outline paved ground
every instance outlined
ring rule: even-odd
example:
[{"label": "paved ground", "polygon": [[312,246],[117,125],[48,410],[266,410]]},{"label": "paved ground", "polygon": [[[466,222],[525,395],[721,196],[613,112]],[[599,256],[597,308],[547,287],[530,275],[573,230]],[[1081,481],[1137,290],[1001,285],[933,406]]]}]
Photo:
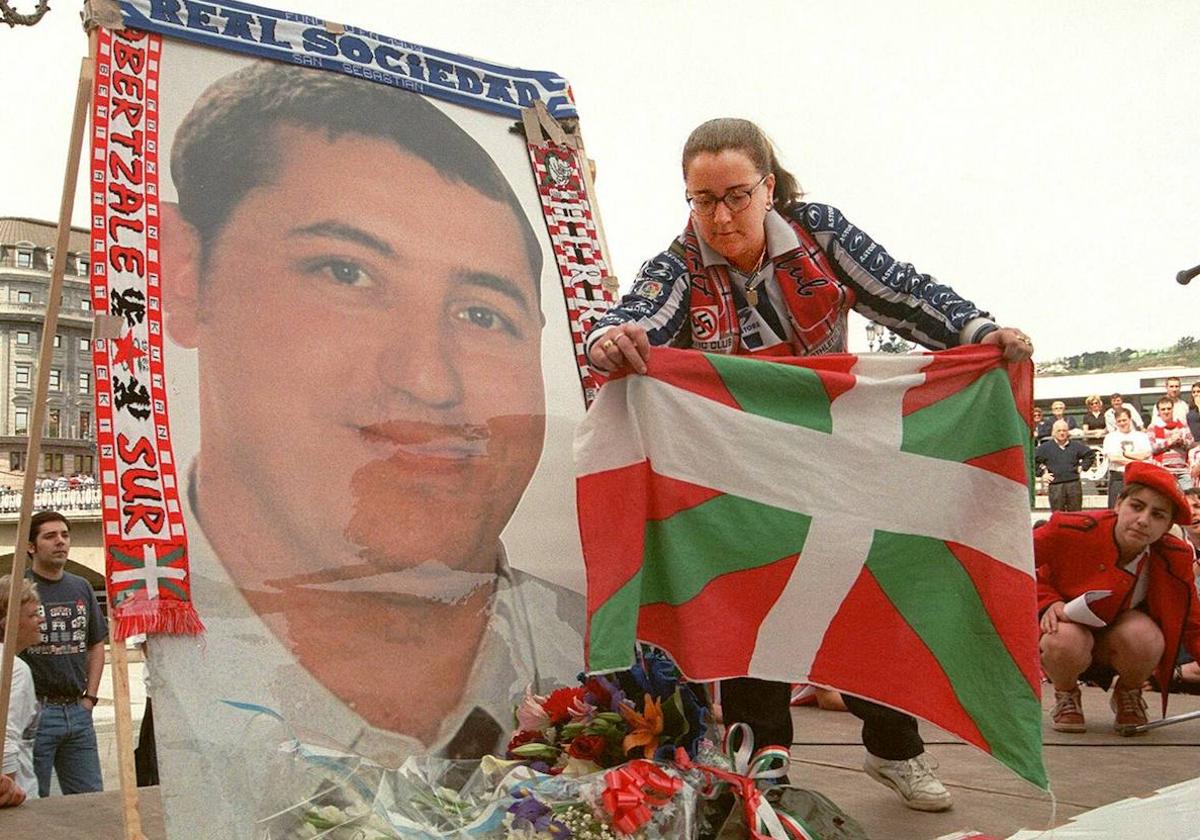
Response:
[{"label": "paved ground", "polygon": [[[1200,719],[1174,724],[1131,739],[1112,735],[1106,697],[1099,689],[1085,689],[1084,702],[1091,732],[1073,737],[1044,728],[1045,758],[1057,804],[972,747],[933,727],[922,726],[931,753],[940,763],[939,774],[955,797],[954,809],[944,814],[924,814],[907,810],[892,793],[863,773],[858,721],[848,714],[801,708],[794,710],[796,730],[791,777],[793,784],[821,791],[853,817],[877,840],[930,840],[959,832],[978,831],[999,839],[1023,829],[1045,830],[1086,811],[1130,797],[1144,797],[1161,788],[1200,776]],[[116,789],[116,755],[111,726],[101,716],[100,731],[109,793],[68,798],[54,797],[0,813],[0,837],[45,840],[122,840],[120,797]],[[147,838],[155,840],[165,837],[157,788],[141,790],[141,813]],[[1200,696],[1172,696],[1170,714],[1200,709]],[[1118,837],[1109,833],[1090,837]]]},{"label": "paved ground", "polygon": [[[1072,816],[1129,797],[1144,797],[1163,787],[1200,776],[1200,718],[1168,726],[1129,739],[1113,735],[1107,697],[1100,689],[1084,688],[1084,704],[1090,732],[1077,736],[1053,732],[1044,716],[1044,755],[1058,810],[1047,795],[1030,786],[990,758],[943,731],[922,724],[929,751],[940,763],[939,775],[955,797],[953,810],[939,815],[909,811],[892,792],[865,776],[858,721],[847,713],[828,712],[809,707],[794,710],[796,729],[791,782],[821,791],[860,823],[870,837],[885,840],[925,840],[973,830],[1001,839],[1021,829],[1041,830],[1064,823]],[[1172,695],[1169,715],[1200,709],[1200,696]],[[1042,702],[1047,709],[1052,705],[1052,694]]]}]

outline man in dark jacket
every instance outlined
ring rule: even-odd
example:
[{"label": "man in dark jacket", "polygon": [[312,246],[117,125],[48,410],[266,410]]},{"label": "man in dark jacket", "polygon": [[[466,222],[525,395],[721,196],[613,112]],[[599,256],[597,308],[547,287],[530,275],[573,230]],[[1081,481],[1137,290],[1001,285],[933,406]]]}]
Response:
[{"label": "man in dark jacket", "polygon": [[1049,502],[1052,511],[1082,511],[1082,488],[1079,470],[1091,468],[1095,460],[1095,451],[1079,441],[1069,439],[1069,430],[1067,422],[1061,419],[1055,421],[1052,427],[1052,439],[1039,444],[1035,452],[1035,461],[1038,474],[1048,473],[1050,477]]}]

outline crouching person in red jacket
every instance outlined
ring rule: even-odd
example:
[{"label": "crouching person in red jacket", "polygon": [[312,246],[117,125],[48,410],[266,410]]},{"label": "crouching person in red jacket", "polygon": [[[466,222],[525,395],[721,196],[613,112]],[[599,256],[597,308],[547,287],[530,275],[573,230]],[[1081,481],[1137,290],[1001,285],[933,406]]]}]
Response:
[{"label": "crouching person in red jacket", "polygon": [[[1193,580],[1191,548],[1166,532],[1173,522],[1191,524],[1190,506],[1170,473],[1154,464],[1137,462],[1127,465],[1124,488],[1113,510],[1053,514],[1049,522],[1033,531],[1041,629],[1040,649],[1043,669],[1054,685],[1056,700],[1052,713],[1053,729],[1064,732],[1084,732],[1085,725],[1078,682],[1081,677],[1107,687],[1116,678],[1110,702],[1115,714],[1114,729],[1121,735],[1137,734],[1136,727],[1147,722],[1146,707],[1140,686],[1154,672],[1160,686],[1168,686],[1181,644],[1200,662],[1200,606]],[[1164,688],[1162,704],[1165,715],[1167,696]]]}]

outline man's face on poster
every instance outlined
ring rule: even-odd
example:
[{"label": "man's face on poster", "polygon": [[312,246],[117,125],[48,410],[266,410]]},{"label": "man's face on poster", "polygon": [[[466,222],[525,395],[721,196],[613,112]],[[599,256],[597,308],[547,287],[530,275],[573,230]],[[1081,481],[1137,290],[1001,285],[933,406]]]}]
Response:
[{"label": "man's face on poster", "polygon": [[[255,563],[255,528],[271,529],[292,555],[277,568],[258,570],[266,583],[325,582],[428,564],[486,572],[494,567],[496,542],[534,471],[542,448],[544,424],[538,285],[514,209],[440,173],[434,167],[388,140],[349,134],[330,139],[326,133],[284,124],[276,129],[276,164],[270,177],[238,203],[203,256],[193,243],[194,296],[189,301],[186,281],[174,308],[168,293],[168,329],[178,342],[197,347],[201,402],[199,512],[208,529],[213,506],[233,503],[255,513],[240,518],[246,563]],[[349,569],[340,563],[349,550],[364,562]],[[224,475],[219,490],[208,479]]]}]

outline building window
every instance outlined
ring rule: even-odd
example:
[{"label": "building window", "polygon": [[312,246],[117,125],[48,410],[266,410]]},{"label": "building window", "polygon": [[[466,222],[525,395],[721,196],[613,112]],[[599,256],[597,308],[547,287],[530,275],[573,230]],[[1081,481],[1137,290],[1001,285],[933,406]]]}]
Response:
[{"label": "building window", "polygon": [[17,291],[17,303],[32,303],[32,295],[30,291]]},{"label": "building window", "polygon": [[82,256],[78,256],[76,259],[76,272],[77,276],[84,277],[88,276],[89,264],[88,259]]},{"label": "building window", "polygon": [[48,421],[47,436],[53,438],[61,437],[61,410],[57,408],[52,408],[48,410]]},{"label": "building window", "polygon": [[61,474],[63,471],[63,453],[45,453],[43,459],[44,471],[48,473],[56,473]]},{"label": "building window", "polygon": [[28,409],[24,408],[16,408],[14,415],[14,434],[28,434]]},{"label": "building window", "polygon": [[94,472],[94,456],[90,455],[75,455],[76,472],[85,475],[92,475]]},{"label": "building window", "polygon": [[56,390],[61,389],[61,370],[54,368],[52,368],[49,373],[49,387]]},{"label": "building window", "polygon": [[16,268],[32,268],[33,258],[33,253],[32,249],[26,248],[18,248],[16,252]]},{"label": "building window", "polygon": [[81,411],[79,415],[79,429],[80,437],[84,439],[91,439],[92,435],[90,412],[86,411]]},{"label": "building window", "polygon": [[15,472],[23,472],[24,466],[25,452],[21,451],[10,451],[10,469]]},{"label": "building window", "polygon": [[82,393],[86,393],[90,392],[91,376],[90,372],[81,371],[79,374],[79,391]]},{"label": "building window", "polygon": [[17,364],[15,367],[15,376],[14,383],[18,386],[29,386],[31,377],[31,366],[27,364]]},{"label": "building window", "polygon": [[56,334],[53,341],[53,347],[56,349],[60,348],[62,343],[62,335]]},{"label": "building window", "polygon": [[47,267],[48,271],[53,272],[55,255],[51,250],[46,252]]},{"label": "building window", "polygon": [[16,334],[16,345],[29,346],[31,339],[31,334],[26,331],[18,331]]},{"label": "building window", "polygon": [[80,301],[81,305],[81,310],[86,311],[91,311],[89,300],[85,297]]},{"label": "building window", "polygon": [[90,344],[90,338],[81,338],[79,341],[79,348],[81,352],[90,352],[91,349]]}]

